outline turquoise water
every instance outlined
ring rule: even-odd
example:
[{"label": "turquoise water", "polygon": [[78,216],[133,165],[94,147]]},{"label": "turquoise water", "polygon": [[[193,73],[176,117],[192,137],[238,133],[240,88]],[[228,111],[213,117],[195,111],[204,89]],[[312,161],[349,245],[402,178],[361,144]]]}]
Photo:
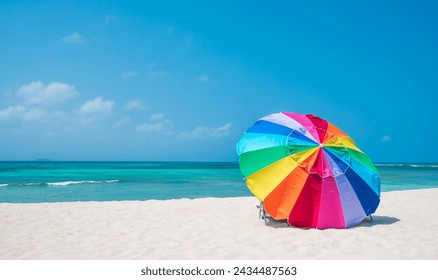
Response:
[{"label": "turquoise water", "polygon": [[[251,195],[244,182],[237,163],[199,163],[177,162],[0,162],[0,202],[18,202],[22,203],[39,202],[96,201],[167,199],[213,197],[226,197],[247,196]],[[387,191],[438,187],[438,164],[376,164],[382,177],[382,191]]]},{"label": "turquoise water", "polygon": [[384,163],[377,163],[376,166],[381,176],[382,183],[381,191],[407,190],[430,188],[438,188],[438,163]]}]

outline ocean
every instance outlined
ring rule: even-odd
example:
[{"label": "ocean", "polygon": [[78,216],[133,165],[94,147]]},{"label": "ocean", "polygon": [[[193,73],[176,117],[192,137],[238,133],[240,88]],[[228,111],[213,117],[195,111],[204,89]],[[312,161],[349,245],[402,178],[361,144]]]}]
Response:
[{"label": "ocean", "polygon": [[[168,199],[212,197],[234,197],[251,195],[240,172],[238,163],[206,162],[50,162],[0,162],[0,203],[10,202],[15,203],[94,201],[146,200],[153,199],[163,200]],[[376,164],[382,178],[382,191],[406,190],[410,189],[433,188],[438,188],[438,164],[398,163]]]}]

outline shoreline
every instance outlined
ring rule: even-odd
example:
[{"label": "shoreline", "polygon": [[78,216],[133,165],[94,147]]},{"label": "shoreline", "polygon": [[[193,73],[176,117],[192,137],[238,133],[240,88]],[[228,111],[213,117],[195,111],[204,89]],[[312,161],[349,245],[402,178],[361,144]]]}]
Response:
[{"label": "shoreline", "polygon": [[382,192],[380,204],[371,222],[365,221],[358,225],[347,229],[307,229],[291,227],[282,221],[272,221],[266,226],[258,216],[258,200],[254,197],[210,198],[133,201],[90,202],[14,203],[0,203],[0,260],[32,259],[70,259],[74,260],[109,259],[191,260],[202,259],[208,260],[217,259],[229,260],[236,259],[298,259],[307,260],[378,259],[413,260],[438,259],[438,241],[435,236],[438,231],[438,189],[411,190]]}]

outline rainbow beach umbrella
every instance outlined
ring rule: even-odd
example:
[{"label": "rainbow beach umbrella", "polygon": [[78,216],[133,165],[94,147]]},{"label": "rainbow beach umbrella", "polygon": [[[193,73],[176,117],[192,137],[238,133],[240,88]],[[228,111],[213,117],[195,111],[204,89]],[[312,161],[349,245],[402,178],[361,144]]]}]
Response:
[{"label": "rainbow beach umbrella", "polygon": [[356,225],[362,221],[365,217],[374,213],[380,203],[380,175],[368,156],[360,150],[349,136],[327,121],[316,116],[285,112],[281,112],[261,118],[247,130],[237,143],[237,150],[241,172],[246,178],[246,184],[253,194],[262,202],[267,213],[276,220],[287,219],[288,223],[293,226],[313,228],[344,228]]}]

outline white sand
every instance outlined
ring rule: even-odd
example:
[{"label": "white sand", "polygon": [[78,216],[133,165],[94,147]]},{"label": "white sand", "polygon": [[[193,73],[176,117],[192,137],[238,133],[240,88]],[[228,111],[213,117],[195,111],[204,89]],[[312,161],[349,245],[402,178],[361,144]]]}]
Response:
[{"label": "white sand", "polygon": [[375,215],[373,223],[364,222],[357,226],[349,229],[333,229],[323,230],[292,228],[281,222],[271,222],[268,227],[258,218],[257,199],[252,197],[238,198],[216,198],[171,200],[167,201],[96,202],[22,204],[0,204],[0,259],[202,259],[434,259],[438,259],[438,189],[403,191],[382,193],[381,203]]}]

